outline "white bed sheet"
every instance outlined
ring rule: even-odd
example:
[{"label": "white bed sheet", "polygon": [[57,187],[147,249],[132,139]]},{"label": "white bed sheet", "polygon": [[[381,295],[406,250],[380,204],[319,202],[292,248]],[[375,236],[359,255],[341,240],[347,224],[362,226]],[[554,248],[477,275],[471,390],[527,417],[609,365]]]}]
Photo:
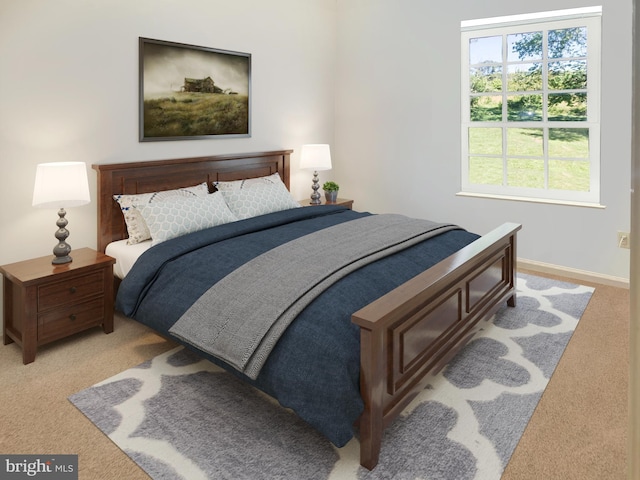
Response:
[{"label": "white bed sheet", "polygon": [[105,250],[106,254],[116,259],[116,262],[114,266],[114,275],[120,279],[124,278],[133,266],[136,261],[142,253],[151,247],[151,239],[134,245],[128,245],[126,239],[108,244]]}]

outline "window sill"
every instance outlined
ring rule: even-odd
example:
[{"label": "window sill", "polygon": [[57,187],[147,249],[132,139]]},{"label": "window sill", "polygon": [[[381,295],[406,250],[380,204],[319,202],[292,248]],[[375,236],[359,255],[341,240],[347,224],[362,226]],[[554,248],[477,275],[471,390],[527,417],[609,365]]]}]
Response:
[{"label": "window sill", "polygon": [[521,197],[502,195],[467,192],[457,192],[457,196],[484,198],[500,200],[518,201],[534,203],[552,204],[559,205],[582,207],[601,209],[605,209],[606,206],[596,203],[591,203],[570,201],[550,199],[545,199],[529,197]]}]

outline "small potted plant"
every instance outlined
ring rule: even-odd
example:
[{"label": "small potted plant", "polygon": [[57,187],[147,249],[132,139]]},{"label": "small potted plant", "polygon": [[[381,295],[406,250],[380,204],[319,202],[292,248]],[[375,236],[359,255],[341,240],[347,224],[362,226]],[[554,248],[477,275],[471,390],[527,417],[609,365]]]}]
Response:
[{"label": "small potted plant", "polygon": [[328,181],[323,184],[323,189],[325,194],[326,202],[329,203],[334,203],[336,202],[339,189],[339,185],[332,181]]}]

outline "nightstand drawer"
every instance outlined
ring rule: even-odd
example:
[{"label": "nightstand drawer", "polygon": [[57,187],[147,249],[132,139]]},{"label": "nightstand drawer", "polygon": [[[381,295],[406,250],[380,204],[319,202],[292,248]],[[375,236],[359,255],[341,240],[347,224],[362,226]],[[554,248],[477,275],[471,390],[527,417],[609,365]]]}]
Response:
[{"label": "nightstand drawer", "polygon": [[53,340],[58,338],[62,338],[71,334],[102,323],[104,319],[104,296],[94,300],[55,310],[42,314],[38,315],[38,341],[40,342]]},{"label": "nightstand drawer", "polygon": [[66,304],[75,303],[86,297],[103,293],[104,291],[104,276],[102,272],[94,272],[89,274],[77,277],[64,281],[43,285],[38,288],[38,312],[42,312],[50,308],[61,306]]}]

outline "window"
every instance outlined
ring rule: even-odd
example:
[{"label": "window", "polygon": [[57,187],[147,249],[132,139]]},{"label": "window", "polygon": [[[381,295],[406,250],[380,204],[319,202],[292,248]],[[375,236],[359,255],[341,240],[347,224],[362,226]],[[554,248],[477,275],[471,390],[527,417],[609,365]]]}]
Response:
[{"label": "window", "polygon": [[492,195],[595,204],[599,204],[600,162],[599,154],[600,124],[600,7],[585,9],[474,21],[462,22],[462,193]]}]

